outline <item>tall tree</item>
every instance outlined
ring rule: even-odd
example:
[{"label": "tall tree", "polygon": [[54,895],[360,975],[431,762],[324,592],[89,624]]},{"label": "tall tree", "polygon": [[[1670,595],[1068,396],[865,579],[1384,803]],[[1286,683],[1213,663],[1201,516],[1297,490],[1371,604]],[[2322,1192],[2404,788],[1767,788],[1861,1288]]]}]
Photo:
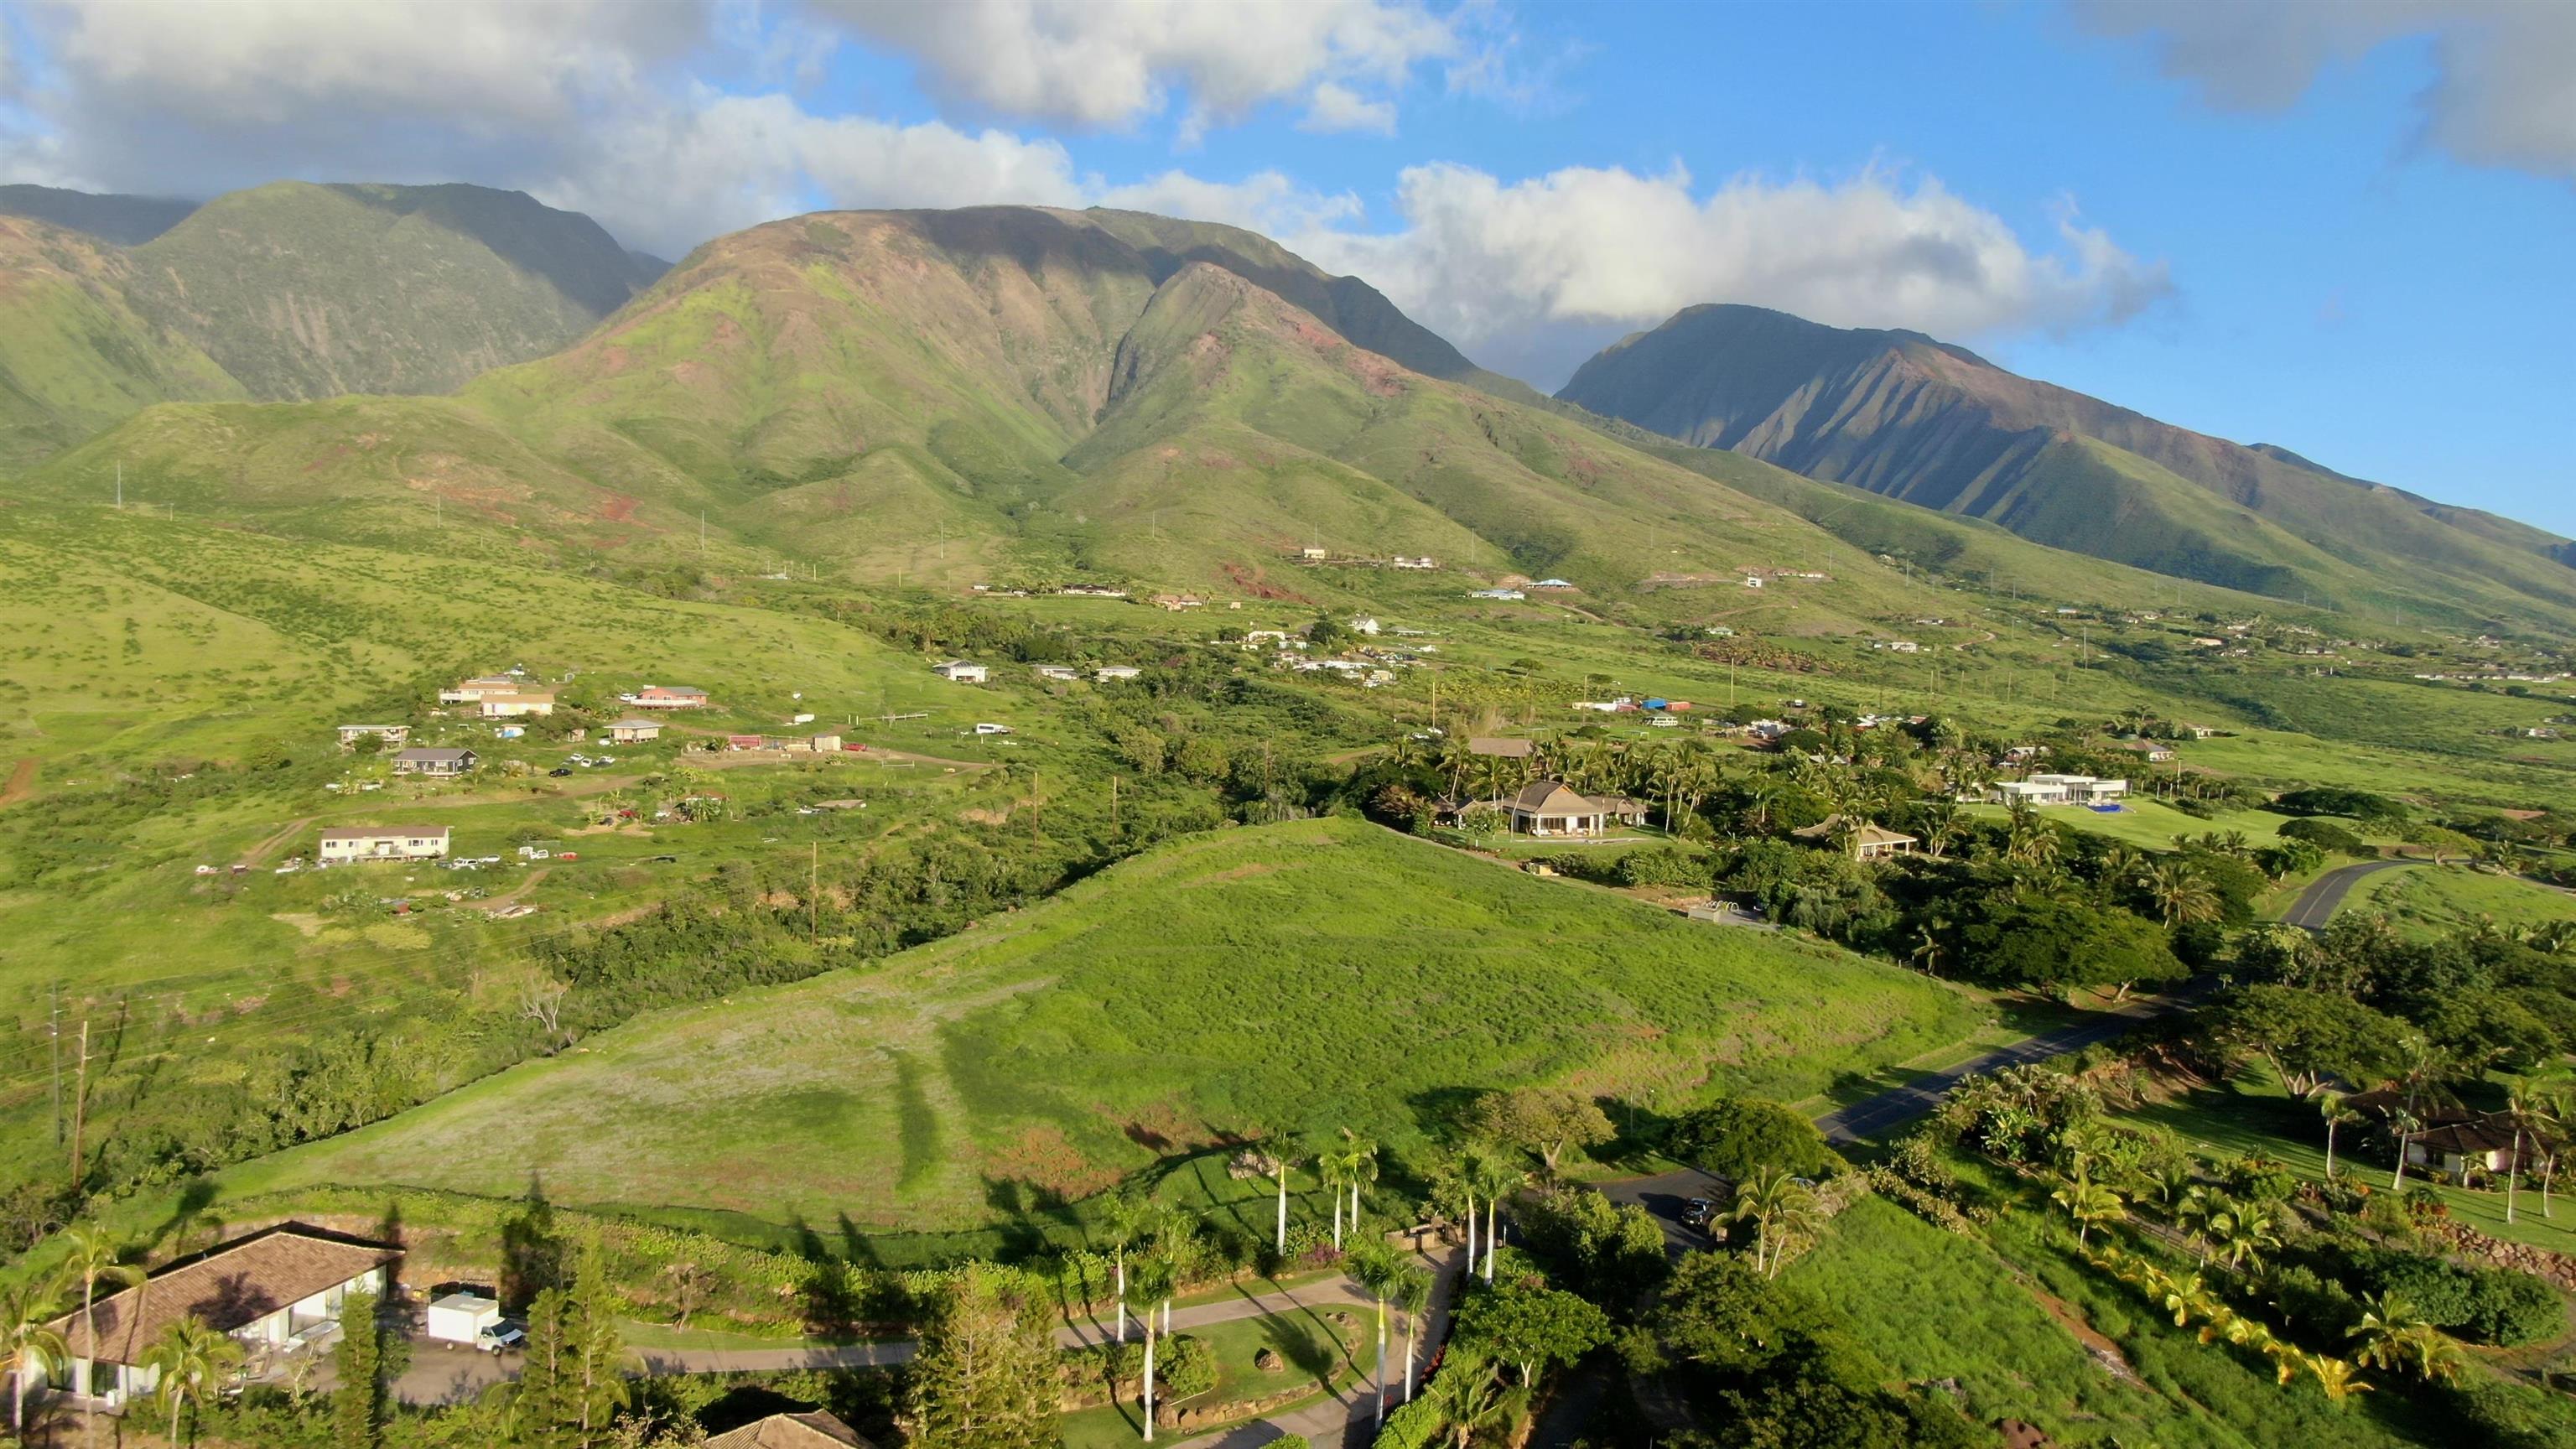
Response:
[{"label": "tall tree", "polygon": [[[81,1281],[82,1323],[81,1351],[75,1365],[76,1392],[84,1396],[92,1392],[98,1343],[96,1321],[97,1290],[101,1280],[141,1289],[148,1279],[144,1269],[123,1262],[126,1246],[100,1226],[75,1226],[64,1233],[68,1252],[67,1271]],[[97,1415],[84,1416],[84,1439],[91,1447],[96,1444]]]},{"label": "tall tree", "polygon": [[378,1313],[378,1295],[361,1290],[347,1293],[340,1312],[341,1333],[333,1354],[337,1385],[331,1397],[332,1449],[380,1449],[389,1397],[383,1350],[384,1336]]},{"label": "tall tree", "polygon": [[2328,1091],[2320,1097],[2320,1114],[2326,1129],[2325,1175],[2330,1181],[2335,1173],[2335,1156],[2337,1132],[2340,1127],[2353,1125],[2363,1120],[2363,1114],[2349,1105],[2344,1096]]},{"label": "tall tree", "polygon": [[575,1449],[596,1449],[607,1441],[617,1412],[628,1405],[629,1393],[623,1369],[624,1350],[616,1303],[599,1242],[596,1236],[585,1236],[576,1260],[573,1283],[566,1300],[565,1330],[569,1354],[565,1383],[569,1428]]},{"label": "tall tree", "polygon": [[1409,1404],[1414,1399],[1419,1339],[1425,1326],[1425,1319],[1435,1286],[1432,1272],[1408,1263],[1393,1286],[1392,1300],[1403,1318],[1406,1334],[1404,1390],[1403,1402]]},{"label": "tall tree", "polygon": [[1384,1241],[1358,1243],[1349,1255],[1346,1271],[1369,1294],[1376,1305],[1376,1331],[1375,1420],[1382,1424],[1386,1413],[1387,1385],[1386,1370],[1389,1306],[1404,1268],[1399,1251]]},{"label": "tall tree", "polygon": [[169,1440],[174,1447],[180,1444],[182,1410],[191,1402],[201,1404],[245,1359],[244,1349],[229,1336],[216,1330],[192,1313],[174,1320],[143,1354],[143,1365],[158,1374],[157,1393],[169,1404],[170,1420]]},{"label": "tall tree", "polygon": [[1154,1209],[1147,1199],[1131,1191],[1122,1190],[1109,1196],[1103,1203],[1100,1215],[1101,1228],[1112,1249],[1117,1300],[1117,1324],[1115,1342],[1124,1343],[1127,1334],[1128,1284],[1127,1256],[1152,1219]]},{"label": "tall tree", "polygon": [[47,1378],[68,1363],[68,1348],[63,1337],[49,1325],[64,1312],[57,1290],[49,1284],[29,1280],[0,1288],[0,1363],[12,1377],[12,1430],[22,1441],[25,1437],[24,1407],[29,1383]]},{"label": "tall tree", "polygon": [[1474,1294],[1458,1306],[1455,1331],[1460,1341],[1484,1346],[1497,1358],[1513,1365],[1523,1385],[1535,1385],[1537,1374],[1551,1363],[1571,1363],[1610,1338],[1610,1324],[1602,1310],[1571,1292],[1514,1283]]},{"label": "tall tree", "polygon": [[925,1449],[1056,1449],[1059,1390],[1057,1359],[1046,1295],[1022,1273],[980,1262],[959,1270],[924,1329],[910,1375],[903,1421],[907,1442]]},{"label": "tall tree", "polygon": [[1565,1151],[1609,1142],[1616,1130],[1593,1098],[1580,1092],[1557,1088],[1523,1087],[1488,1092],[1478,1098],[1470,1114],[1470,1129],[1487,1140],[1533,1152],[1542,1159],[1548,1177],[1555,1177]]},{"label": "tall tree", "polygon": [[2523,1144],[2527,1135],[2536,1135],[2554,1120],[2552,1095],[2544,1084],[2527,1076],[2516,1078],[2508,1087],[2508,1113],[2514,1128],[2512,1147],[2506,1168],[2507,1186],[2505,1220],[2509,1225],[2515,1221],[2516,1190],[2522,1169]]}]

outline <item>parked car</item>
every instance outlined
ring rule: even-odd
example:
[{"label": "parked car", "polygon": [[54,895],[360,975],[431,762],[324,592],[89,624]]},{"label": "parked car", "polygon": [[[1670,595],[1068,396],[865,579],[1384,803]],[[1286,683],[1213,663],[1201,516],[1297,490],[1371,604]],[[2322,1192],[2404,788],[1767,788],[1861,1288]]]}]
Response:
[{"label": "parked car", "polygon": [[476,1337],[476,1347],[482,1351],[496,1355],[525,1348],[527,1335],[523,1324],[505,1319],[483,1329]]},{"label": "parked car", "polygon": [[558,766],[548,772],[549,776],[558,778],[570,776],[573,772],[568,766]]},{"label": "parked car", "polygon": [[1705,1231],[1714,1216],[1715,1206],[1709,1199],[1695,1198],[1687,1202],[1681,1215],[1681,1220],[1684,1226]]}]

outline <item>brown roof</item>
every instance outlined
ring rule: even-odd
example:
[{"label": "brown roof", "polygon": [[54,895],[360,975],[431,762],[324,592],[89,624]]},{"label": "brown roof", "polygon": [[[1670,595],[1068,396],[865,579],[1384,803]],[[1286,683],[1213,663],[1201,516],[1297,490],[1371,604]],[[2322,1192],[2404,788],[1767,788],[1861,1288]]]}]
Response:
[{"label": "brown roof", "polygon": [[1526,785],[1513,800],[1512,808],[1523,813],[1547,815],[1587,815],[1601,813],[1595,804],[1557,780],[1539,780]]},{"label": "brown roof", "polygon": [[708,1439],[703,1449],[854,1449],[873,1449],[873,1445],[828,1411],[817,1410],[801,1413],[773,1415]]},{"label": "brown roof", "polygon": [[98,1348],[87,1352],[86,1316],[77,1311],[54,1321],[51,1327],[65,1335],[74,1356],[134,1364],[171,1323],[194,1315],[216,1330],[230,1333],[300,1301],[349,1282],[401,1256],[401,1249],[290,1221],[173,1262],[152,1274],[142,1288],[125,1288],[97,1300],[94,1309]]},{"label": "brown roof", "polygon": [[1511,758],[1527,758],[1533,753],[1533,742],[1528,739],[1500,737],[1472,737],[1469,742],[1469,753],[1479,756]]},{"label": "brown roof", "polygon": [[[1917,843],[1917,838],[1863,821],[1853,825],[1853,840],[1858,845]],[[1830,841],[1835,832],[1845,824],[1846,817],[1837,813],[1816,824],[1789,832],[1793,838],[1815,841]]]}]

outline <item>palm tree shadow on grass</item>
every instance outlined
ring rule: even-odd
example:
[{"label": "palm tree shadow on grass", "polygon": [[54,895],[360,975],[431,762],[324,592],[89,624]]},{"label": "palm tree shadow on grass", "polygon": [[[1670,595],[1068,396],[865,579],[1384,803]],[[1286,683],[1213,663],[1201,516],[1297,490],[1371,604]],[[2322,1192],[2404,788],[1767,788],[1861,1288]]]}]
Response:
[{"label": "palm tree shadow on grass", "polygon": [[1302,1308],[1298,1313],[1262,1319],[1264,1344],[1279,1356],[1290,1370],[1329,1388],[1334,1375],[1340,1337],[1314,1308]]}]

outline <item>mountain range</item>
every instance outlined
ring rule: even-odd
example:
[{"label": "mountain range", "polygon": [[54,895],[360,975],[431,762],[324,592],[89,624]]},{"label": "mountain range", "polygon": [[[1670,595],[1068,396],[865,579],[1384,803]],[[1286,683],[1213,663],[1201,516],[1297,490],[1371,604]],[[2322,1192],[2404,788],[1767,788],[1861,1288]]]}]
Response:
[{"label": "mountain range", "polygon": [[1560,399],[1694,446],[1735,451],[1807,475],[1941,511],[1990,520],[2036,542],[2277,598],[2350,601],[2394,609],[2406,598],[2478,609],[2534,600],[2576,606],[2576,577],[2567,540],[2478,510],[2458,508],[2328,470],[2282,447],[2230,443],[1999,368],[1970,351],[1913,332],[1831,328],[1760,307],[1713,305],[1688,308],[1654,330],[1627,337],[1587,362],[1559,393]]},{"label": "mountain range", "polygon": [[[2157,574],[2255,596],[2465,626],[2576,631],[2576,550],[2553,534],[2332,472],[2282,448],[2230,444],[2013,373],[1918,333],[1833,329],[1753,307],[1697,306],[1587,362],[1555,400],[1481,368],[1358,278],[1333,276],[1251,231],[1127,212],[1013,207],[812,214],[716,238],[674,268],[629,252],[589,219],[485,188],[280,184],[195,206],[14,188],[0,191],[0,462],[26,497],[95,498],[102,470],[120,468],[138,494],[195,512],[347,542],[411,541],[425,511],[454,550],[800,560],[855,580],[947,581],[1085,571],[1159,583],[1282,589],[1275,563],[1307,546],[1354,554],[1429,553],[1493,577],[1555,575],[1659,614],[1688,613],[1747,569],[1832,561],[1856,578],[1871,561],[2066,589]],[[1841,602],[1844,621],[1907,608],[1906,590],[1876,579]],[[2137,568],[2087,574],[2068,554]]]}]

